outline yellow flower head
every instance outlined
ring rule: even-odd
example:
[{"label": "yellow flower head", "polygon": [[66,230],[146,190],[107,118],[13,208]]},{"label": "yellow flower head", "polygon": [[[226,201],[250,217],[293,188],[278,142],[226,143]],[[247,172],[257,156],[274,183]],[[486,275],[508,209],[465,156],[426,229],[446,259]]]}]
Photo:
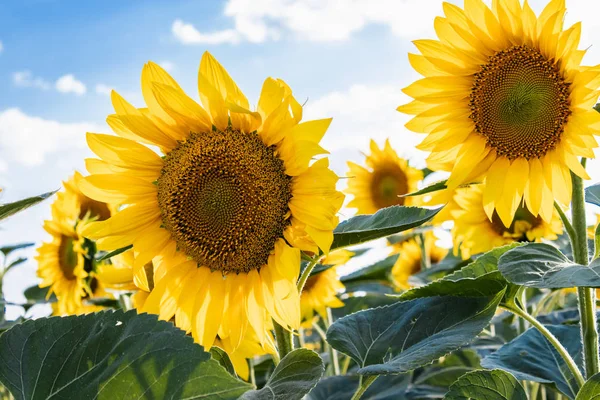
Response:
[{"label": "yellow flower head", "polygon": [[544,221],[541,217],[533,215],[527,208],[522,206],[518,207],[511,225],[507,227],[503,224],[498,214],[494,212],[491,219],[486,215],[483,205],[483,195],[485,188],[481,185],[471,185],[473,186],[458,189],[454,195],[454,207],[449,211],[454,220],[453,237],[456,253],[459,249],[462,256],[465,260],[472,255],[486,252],[500,246],[519,241],[538,242],[543,239],[554,240],[562,233],[562,225],[558,213],[554,211],[550,222]]},{"label": "yellow flower head", "polygon": [[435,27],[439,40],[419,40],[414,42],[421,54],[409,54],[411,65],[424,77],[403,90],[415,100],[398,110],[415,116],[407,125],[407,129],[428,135],[418,148],[432,152],[427,161],[430,169],[450,171],[448,185],[452,190],[462,184],[483,180],[487,183],[483,195],[484,210],[491,219],[495,209],[504,226],[510,226],[517,210],[523,199],[531,214],[550,223],[553,218],[553,206],[555,199],[564,205],[570,204],[571,188],[570,171],[589,180],[577,157],[594,157],[592,149],[598,146],[594,137],[600,129],[600,114],[592,109],[599,95],[600,67],[584,67],[579,65],[586,50],[578,50],[581,28],[579,23],[567,29],[562,28],[566,11],[564,0],[552,0],[537,17],[526,0],[523,5],[519,0],[493,0],[491,10],[480,0],[465,0],[464,9],[444,2],[445,16],[436,18]]},{"label": "yellow flower head", "polygon": [[354,196],[353,200],[348,203],[348,207],[357,209],[357,214],[373,214],[379,209],[395,205],[414,205],[414,197],[401,197],[401,196],[418,190],[418,182],[423,179],[423,172],[409,166],[407,160],[400,158],[387,140],[383,149],[379,148],[375,141],[371,140],[370,144],[371,154],[366,156],[366,168],[352,162],[348,162],[349,170],[347,174],[348,178],[348,186],[345,193]]},{"label": "yellow flower head", "polygon": [[[222,66],[208,52],[202,58],[198,75],[198,90],[202,106],[186,94],[172,77],[158,65],[150,62],[142,69],[142,91],[147,108],[135,108],[113,91],[112,98],[115,113],[106,120],[117,135],[87,134],[88,145],[101,158],[86,161],[90,175],[80,185],[81,190],[92,198],[124,204],[123,209],[108,220],[91,224],[84,233],[97,241],[99,249],[110,250],[133,244],[135,253],[134,277],[139,277],[146,264],[152,260],[154,286],[141,311],[158,314],[161,319],[174,319],[177,326],[193,335],[194,339],[208,349],[218,337],[221,342],[228,340],[233,350],[239,347],[249,329],[264,346],[268,333],[267,323],[273,318],[285,328],[298,328],[300,324],[300,300],[296,285],[300,264],[300,250],[328,252],[338,220],[337,214],[343,202],[343,195],[334,189],[338,178],[329,168],[327,157],[312,161],[315,156],[328,153],[318,145],[332,120],[328,119],[301,123],[302,107],[282,80],[267,78],[264,83],[256,111],[252,111],[248,100]],[[161,155],[146,145],[161,149]]]},{"label": "yellow flower head", "polygon": [[102,283],[97,280],[94,269],[94,261],[88,256],[89,244],[84,238],[82,231],[91,220],[102,220],[109,217],[113,208],[107,204],[92,200],[83,195],[77,188],[77,183],[83,178],[77,171],[72,178],[64,182],[64,190],[58,193],[56,199],[51,206],[52,218],[44,222],[44,228],[52,237],[51,241],[43,243],[37,250],[36,260],[38,264],[37,274],[42,280],[39,287],[49,287],[49,293],[55,293],[57,301],[53,308],[55,314],[60,315],[79,314],[96,311],[102,307],[86,304],[86,299],[93,297],[101,297],[105,295]]},{"label": "yellow flower head", "polygon": [[[393,245],[393,249],[392,254],[400,254],[392,269],[392,278],[395,284],[401,289],[410,289],[409,277],[421,271],[422,265],[422,247],[420,242],[421,238],[415,237]],[[441,261],[447,255],[448,250],[436,245],[437,239],[432,231],[428,231],[423,236],[425,239],[425,248],[430,263],[435,264]]]},{"label": "yellow flower head", "polygon": [[317,312],[324,320],[327,316],[326,309],[343,307],[343,302],[337,298],[337,294],[343,291],[345,287],[340,281],[335,267],[319,273],[309,278],[306,283],[301,299],[302,318],[306,321],[311,321]]}]

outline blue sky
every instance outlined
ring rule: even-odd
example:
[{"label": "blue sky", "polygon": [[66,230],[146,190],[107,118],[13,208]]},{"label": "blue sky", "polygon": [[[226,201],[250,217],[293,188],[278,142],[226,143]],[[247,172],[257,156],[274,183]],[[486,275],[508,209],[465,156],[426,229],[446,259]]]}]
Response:
[{"label": "blue sky", "polygon": [[[334,121],[323,143],[332,153],[332,161],[335,171],[344,175],[346,159],[360,160],[360,152],[372,137],[380,143],[389,136],[400,153],[421,162],[424,156],[413,149],[419,138],[403,129],[406,118],[395,111],[396,106],[407,100],[400,90],[417,77],[408,64],[406,53],[414,50],[410,40],[432,36],[433,17],[441,14],[442,0],[321,0],[135,1],[16,0],[0,2],[0,186],[4,188],[0,201],[5,202],[54,189],[76,169],[84,172],[83,159],[91,155],[85,144],[85,131],[109,132],[103,120],[112,111],[108,91],[114,88],[137,106],[143,106],[139,83],[142,65],[149,60],[163,64],[191,96],[196,97],[196,74],[202,52],[208,50],[223,64],[251,100],[256,102],[263,80],[268,76],[280,77],[287,81],[300,101],[308,100],[305,114],[308,119],[332,116]],[[0,226],[0,244],[45,240],[41,223],[49,214],[49,201],[12,219]],[[600,2],[593,0],[568,0],[568,23],[583,20],[583,47],[589,47],[599,26]],[[19,301],[21,290],[35,282],[35,263],[31,261],[8,275],[5,289],[8,300]],[[592,46],[586,63],[600,63],[600,50]],[[538,11],[545,1],[532,0],[533,5]],[[600,168],[594,166],[593,175],[600,180]]]}]

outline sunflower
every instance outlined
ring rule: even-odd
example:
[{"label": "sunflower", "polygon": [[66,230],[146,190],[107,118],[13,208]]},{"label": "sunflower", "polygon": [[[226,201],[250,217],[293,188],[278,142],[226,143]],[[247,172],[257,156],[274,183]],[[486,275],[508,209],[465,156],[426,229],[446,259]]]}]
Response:
[{"label": "sunflower", "polygon": [[400,197],[418,189],[417,185],[423,178],[423,172],[409,166],[407,160],[400,158],[387,140],[383,149],[379,148],[375,141],[371,140],[370,145],[371,154],[366,156],[365,161],[367,168],[352,162],[348,162],[349,171],[346,173],[349,178],[346,193],[353,196],[353,200],[348,203],[348,207],[357,209],[357,214],[373,214],[379,209],[395,205],[414,205],[415,197]]},{"label": "sunflower", "polygon": [[486,181],[483,197],[485,213],[491,218],[495,210],[503,224],[508,227],[523,200],[530,213],[550,223],[553,218],[554,199],[565,206],[571,202],[571,172],[585,179],[590,179],[577,157],[592,157],[597,143],[594,137],[600,129],[600,114],[592,108],[599,96],[600,66],[590,67],[579,66],[586,50],[578,50],[581,28],[580,23],[563,30],[563,22],[566,10],[564,0],[552,0],[537,17],[526,0],[522,6],[519,0],[494,0],[491,10],[480,0],[466,0],[464,9],[444,2],[445,17],[435,19],[435,29],[440,40],[419,40],[414,42],[421,54],[409,54],[411,65],[424,77],[403,90],[415,100],[397,110],[414,116],[406,126],[411,131],[428,134],[418,148],[432,152],[427,161],[430,169],[450,171],[448,186],[452,189],[462,184],[479,181]]},{"label": "sunflower", "polygon": [[515,242],[538,242],[543,239],[555,241],[562,232],[562,224],[556,209],[552,215],[552,220],[548,223],[539,216],[534,216],[527,208],[522,206],[518,207],[510,227],[505,226],[496,212],[489,219],[484,210],[483,199],[485,188],[481,185],[473,185],[469,187],[458,189],[454,195],[455,208],[449,211],[454,220],[454,226],[452,232],[456,254],[459,249],[463,258],[467,259],[472,255],[486,252],[500,246]]},{"label": "sunflower", "polygon": [[[153,260],[154,286],[141,311],[158,314],[161,319],[174,319],[177,326],[193,335],[194,340],[209,349],[218,337],[220,341],[229,340],[232,350],[237,349],[250,328],[262,345],[266,343],[271,318],[287,329],[297,329],[300,324],[300,298],[296,285],[300,264],[300,250],[328,252],[344,196],[334,188],[338,178],[329,168],[327,157],[313,161],[315,156],[328,153],[318,145],[332,120],[328,119],[301,123],[302,107],[282,80],[269,78],[264,82],[256,111],[251,111],[247,99],[226,71],[209,53],[204,53],[200,64],[198,88],[203,107],[186,95],[172,77],[156,64],[147,63],[142,70],[142,92],[148,108],[136,109],[114,91],[111,99],[116,112],[106,120],[118,136],[88,133],[89,148],[101,158],[86,161],[90,176],[81,181],[80,190],[96,200],[123,203],[123,209],[108,220],[90,224],[85,231],[86,236],[98,240],[98,247],[107,251],[134,244],[134,277],[139,277],[149,261]],[[160,149],[161,155],[145,145]]]},{"label": "sunflower", "polygon": [[327,320],[327,308],[336,308],[343,307],[344,303],[337,297],[338,293],[344,291],[345,287],[341,282],[338,275],[337,268],[351,259],[354,253],[348,250],[342,249],[331,253],[319,262],[324,265],[332,265],[333,267],[309,277],[306,282],[301,295],[301,308],[302,320],[306,322],[307,327],[311,326],[316,312],[323,319]]},{"label": "sunflower", "polygon": [[86,304],[85,300],[91,297],[101,297],[105,295],[103,285],[95,277],[93,256],[94,244],[83,237],[82,231],[90,221],[107,219],[111,214],[112,206],[87,198],[77,189],[77,185],[83,178],[77,171],[74,176],[64,183],[64,190],[58,193],[56,198],[51,207],[52,219],[44,221],[44,228],[52,237],[51,241],[43,243],[37,250],[36,260],[38,264],[37,274],[42,280],[40,287],[49,287],[49,294],[55,293],[57,301],[54,307],[54,313],[58,315],[67,315],[78,314],[96,311],[101,307]]},{"label": "sunflower", "polygon": [[421,271],[422,265],[422,246],[420,242],[424,237],[425,242],[424,246],[429,260],[431,264],[435,264],[441,261],[448,253],[447,249],[437,246],[436,241],[438,240],[432,231],[428,231],[419,237],[412,238],[393,245],[393,249],[392,254],[400,254],[394,265],[391,272],[393,282],[402,290],[410,289],[409,277]]}]

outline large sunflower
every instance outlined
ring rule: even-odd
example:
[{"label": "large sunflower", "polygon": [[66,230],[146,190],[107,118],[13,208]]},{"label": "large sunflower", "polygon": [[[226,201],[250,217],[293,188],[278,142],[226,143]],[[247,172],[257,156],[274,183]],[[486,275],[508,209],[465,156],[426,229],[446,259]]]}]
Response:
[{"label": "large sunflower", "polygon": [[427,161],[430,168],[452,172],[447,185],[453,189],[462,184],[482,180],[486,182],[483,198],[486,214],[491,218],[495,210],[505,226],[510,226],[522,199],[534,217],[540,216],[547,222],[552,221],[554,199],[566,206],[570,201],[571,191],[570,171],[589,180],[577,157],[594,157],[592,149],[598,145],[594,137],[600,129],[600,115],[591,108],[599,98],[600,66],[590,67],[579,66],[586,50],[578,50],[581,28],[579,23],[564,30],[565,0],[552,0],[537,17],[526,0],[522,6],[519,0],[494,0],[491,10],[480,0],[466,0],[464,9],[444,2],[445,17],[435,19],[435,27],[439,40],[419,40],[414,42],[421,54],[410,54],[409,59],[413,67],[425,77],[403,90],[415,100],[397,110],[415,116],[406,126],[410,130],[428,135],[418,148],[432,152]]},{"label": "large sunflower", "polygon": [[39,247],[35,258],[38,263],[37,275],[42,279],[39,287],[49,287],[49,293],[56,295],[57,301],[54,307],[54,313],[60,315],[78,314],[96,311],[100,308],[86,303],[86,299],[93,297],[101,297],[105,294],[102,283],[95,277],[95,264],[90,250],[93,250],[93,243],[85,239],[81,232],[89,221],[107,219],[111,214],[112,206],[87,198],[77,188],[77,184],[83,178],[78,172],[73,177],[64,182],[64,190],[58,193],[56,198],[51,207],[52,219],[44,221],[44,229],[52,236],[52,240],[44,243]]},{"label": "large sunflower", "polygon": [[353,162],[347,162],[350,171],[346,172],[349,179],[346,193],[354,196],[347,206],[351,208],[356,208],[358,214],[373,214],[380,209],[395,205],[414,205],[415,197],[401,197],[418,189],[418,182],[423,179],[423,172],[409,166],[407,160],[400,158],[387,140],[383,149],[379,148],[375,141],[371,139],[370,146],[371,154],[365,157],[366,168]]},{"label": "large sunflower", "polygon": [[463,258],[467,259],[472,255],[486,252],[500,246],[519,241],[538,242],[543,239],[554,240],[562,233],[562,224],[556,209],[552,214],[551,222],[546,222],[539,216],[534,216],[527,208],[522,206],[518,207],[511,225],[506,228],[495,211],[491,219],[486,215],[483,205],[483,195],[486,189],[480,185],[471,185],[473,186],[458,189],[454,195],[454,207],[450,210],[454,223],[452,234],[456,252],[460,251]]},{"label": "large sunflower", "polygon": [[[428,231],[419,237],[412,238],[393,245],[393,249],[392,254],[400,254],[392,268],[391,275],[393,281],[398,288],[405,290],[411,288],[409,281],[411,276],[421,271],[423,263],[422,248],[424,247],[428,257],[430,264],[435,264],[441,261],[448,253],[448,249],[437,246],[436,241],[438,240],[432,231]],[[423,247],[420,242],[423,238],[425,242]]]},{"label": "large sunflower", "polygon": [[[88,134],[88,145],[102,160],[88,160],[89,177],[79,185],[83,192],[100,201],[117,201],[126,207],[108,220],[91,224],[84,233],[89,237],[97,239],[99,248],[109,250],[133,244],[135,252],[134,276],[152,259],[154,263],[154,287],[141,309],[168,320],[174,317],[177,326],[193,335],[196,341],[209,349],[217,338],[230,341],[232,350],[239,346],[250,327],[261,343],[265,343],[271,317],[289,330],[300,326],[300,300],[296,285],[300,264],[300,250],[315,252],[329,250],[343,197],[335,188],[338,178],[328,167],[326,157],[311,162],[316,155],[327,153],[318,144],[330,124],[330,119],[300,123],[303,110],[284,81],[268,78],[264,83],[256,111],[251,111],[248,100],[222,66],[206,52],[199,65],[198,88],[203,107],[190,98],[164,70],[154,63],[145,64],[142,73],[142,92],[148,108],[136,109],[113,91],[112,100],[116,113],[107,120],[117,135]],[[161,150],[162,156],[144,145],[155,146]]]}]

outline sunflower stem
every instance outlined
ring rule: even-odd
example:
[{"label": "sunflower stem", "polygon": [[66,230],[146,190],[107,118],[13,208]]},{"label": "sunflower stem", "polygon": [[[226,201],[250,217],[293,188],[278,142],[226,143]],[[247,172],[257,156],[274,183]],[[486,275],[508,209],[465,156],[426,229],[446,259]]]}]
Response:
[{"label": "sunflower stem", "polygon": [[418,242],[420,246],[421,252],[421,268],[423,271],[431,267],[431,261],[428,253],[427,252],[426,246],[425,235],[421,233],[417,237]]},{"label": "sunflower stem", "polygon": [[554,206],[557,212],[558,213],[567,233],[571,243],[571,247],[574,248],[576,243],[575,239],[576,235],[575,231],[571,223],[559,204],[555,201]]},{"label": "sunflower stem", "polygon": [[287,330],[279,324],[274,320],[273,321],[279,359],[280,360],[282,359],[294,349],[293,334],[291,331]]},{"label": "sunflower stem", "polygon": [[[595,306],[596,302],[594,289],[590,288],[578,287],[579,308],[583,346],[584,361],[586,377],[590,377],[599,372],[599,350],[597,324],[595,310]],[[572,186],[572,202],[571,207],[574,236],[573,256],[576,263],[583,265],[589,265],[588,246],[583,179],[571,172]],[[582,164],[585,169],[586,160],[584,157]]]},{"label": "sunflower stem", "polygon": [[357,390],[354,394],[351,400],[359,400],[373,382],[377,379],[378,375],[367,376],[363,376],[361,375],[360,377],[359,386]]},{"label": "sunflower stem", "polygon": [[[505,304],[501,307],[507,310],[527,321],[539,331],[553,346],[564,360],[575,379],[579,387],[583,386],[585,380],[577,365],[569,353],[554,335],[541,323],[534,317],[527,312],[514,305]],[[573,390],[574,394],[579,390]],[[577,389],[576,387],[571,389]]]},{"label": "sunflower stem", "polygon": [[313,257],[306,267],[302,273],[298,281],[297,286],[299,294],[301,295],[301,294],[306,282],[317,263],[319,258],[318,256]]},{"label": "sunflower stem", "polygon": [[[330,356],[332,365],[333,373],[336,376],[340,375],[340,369],[338,356],[338,352],[330,345],[326,342],[329,349]],[[333,318],[331,308],[327,307],[326,312],[327,312],[327,316],[326,323],[328,329],[333,323]]]}]

